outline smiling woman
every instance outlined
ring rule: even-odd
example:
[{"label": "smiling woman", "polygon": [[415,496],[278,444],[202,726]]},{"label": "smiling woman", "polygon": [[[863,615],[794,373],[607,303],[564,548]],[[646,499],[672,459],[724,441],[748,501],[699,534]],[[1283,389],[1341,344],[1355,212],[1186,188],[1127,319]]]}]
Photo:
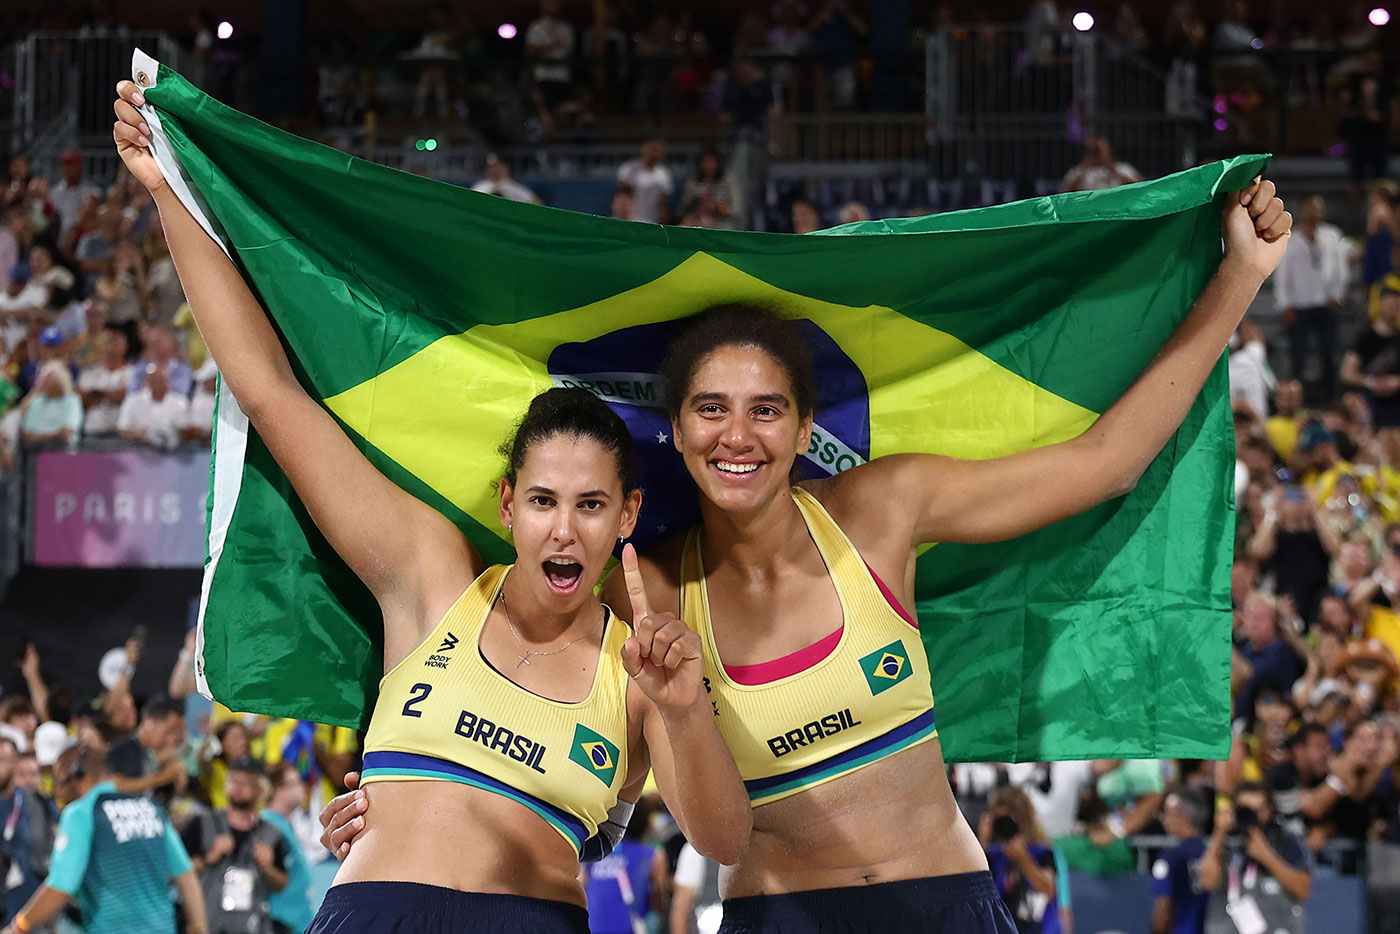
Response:
[{"label": "smiling woman", "polygon": [[[742,859],[720,878],[725,907],[721,933],[912,931],[987,934],[1025,930],[1059,934],[1054,868],[1036,864],[1020,833],[1004,847],[1018,875],[1033,881],[1039,905],[1032,918],[1009,916],[982,850],[952,797],[935,722],[930,665],[912,608],[917,550],[928,542],[998,542],[1025,534],[1127,493],[1179,426],[1256,292],[1281,257],[1292,222],[1270,181],[1260,181],[1227,198],[1223,219],[1226,250],[1218,271],[1154,362],[1109,410],[1077,437],[999,458],[972,461],[921,453],[878,457],[833,476],[794,482],[797,459],[814,451],[814,394],[807,345],[799,328],[758,308],[725,305],[702,314],[674,343],[665,366],[672,440],[699,492],[701,523],[642,556],[650,603],[673,611],[699,635],[714,717],[738,767],[754,810],[752,840]],[[614,575],[603,592],[618,596],[621,583]]]}]

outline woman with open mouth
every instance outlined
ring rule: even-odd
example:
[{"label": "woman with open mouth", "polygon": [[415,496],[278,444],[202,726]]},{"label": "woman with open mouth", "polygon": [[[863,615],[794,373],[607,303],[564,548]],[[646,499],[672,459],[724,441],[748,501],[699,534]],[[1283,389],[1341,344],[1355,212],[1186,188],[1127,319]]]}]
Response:
[{"label": "woman with open mouth", "polygon": [[363,783],[342,811],[342,825],[359,835],[309,931],[316,932],[588,932],[578,860],[603,855],[619,840],[650,769],[676,819],[697,848],[723,864],[738,862],[751,827],[751,810],[702,688],[700,639],[672,614],[650,612],[630,545],[623,552],[635,623],[631,631],[594,593],[614,549],[634,529],[641,503],[626,424],[601,401],[584,390],[552,389],[536,397],[507,445],[499,517],[514,539],[518,560],[511,566],[488,566],[455,525],[381,474],[299,382],[267,316],[228,257],[172,194],[152,156],[135,84],[119,83],[114,138],[126,167],[152,192],[177,269],[205,342],[240,405],[329,544],[374,595],[383,613],[383,677],[365,744]]}]

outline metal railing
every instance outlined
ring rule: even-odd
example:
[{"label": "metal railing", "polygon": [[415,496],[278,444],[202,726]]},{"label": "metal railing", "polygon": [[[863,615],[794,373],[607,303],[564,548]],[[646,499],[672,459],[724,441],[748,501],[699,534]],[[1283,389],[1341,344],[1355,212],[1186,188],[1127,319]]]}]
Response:
[{"label": "metal railing", "polygon": [[11,124],[9,143],[13,151],[30,151],[59,120],[71,120],[71,137],[62,145],[73,145],[104,137],[110,139],[112,88],[118,80],[129,74],[132,49],[139,46],[173,67],[178,67],[181,56],[179,46],[164,33],[120,29],[29,33],[6,51],[7,69],[12,71],[13,89],[9,96],[9,112],[0,116]]}]

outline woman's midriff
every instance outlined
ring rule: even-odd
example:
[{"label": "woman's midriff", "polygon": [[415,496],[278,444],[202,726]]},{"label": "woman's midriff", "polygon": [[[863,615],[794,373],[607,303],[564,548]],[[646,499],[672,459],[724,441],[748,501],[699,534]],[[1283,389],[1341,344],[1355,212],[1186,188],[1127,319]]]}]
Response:
[{"label": "woman's midriff", "polygon": [[511,894],[584,905],[586,901],[578,881],[578,856],[560,834],[527,808],[499,795],[448,781],[387,781],[365,785],[369,801],[365,830],[357,837],[334,882],[401,881],[440,886],[470,892]]},{"label": "woman's midriff", "polygon": [[863,885],[986,870],[988,865],[978,841],[958,808],[947,779],[939,743],[936,738],[843,777],[754,810],[753,834],[743,861],[721,873],[721,892],[728,898]]}]

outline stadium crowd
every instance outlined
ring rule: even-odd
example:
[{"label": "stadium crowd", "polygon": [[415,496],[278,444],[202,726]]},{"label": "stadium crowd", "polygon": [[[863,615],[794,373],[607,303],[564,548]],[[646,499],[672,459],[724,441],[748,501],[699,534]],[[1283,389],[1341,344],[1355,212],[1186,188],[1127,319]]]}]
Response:
[{"label": "stadium crowd", "polygon": [[[1025,931],[1066,931],[1074,915],[1069,873],[1111,877],[1151,867],[1153,930],[1187,931],[1224,910],[1224,892],[1249,889],[1262,916],[1288,931],[1316,871],[1367,873],[1369,848],[1400,844],[1400,231],[1400,188],[1381,180],[1368,189],[1364,223],[1343,230],[1327,222],[1323,200],[1286,192],[1300,220],[1283,263],[1259,305],[1279,317],[1273,345],[1249,318],[1235,339],[1229,367],[1237,446],[1238,539],[1232,577],[1234,742],[1227,762],[1157,760],[957,765],[951,769],[961,805],[983,840],[1003,895]],[[60,807],[96,790],[159,805],[188,863],[171,858],[169,879],[195,874],[208,923],[187,914],[188,931],[302,931],[337,864],[320,843],[316,815],[358,765],[359,737],[345,728],[234,713],[197,697],[192,632],[160,696],[134,697],[129,684],[144,655],[139,634],[91,684],[30,650],[18,661],[27,691],[0,697],[0,920],[7,923],[48,878],[86,912],[100,909],[60,859]],[[124,174],[104,187],[86,178],[76,150],[45,166],[11,158],[0,191],[0,467],[14,471],[27,448],[140,445],[160,449],[208,443],[216,375],[195,330],[149,197]],[[778,57],[813,53],[832,107],[860,107],[869,102],[871,23],[844,1],[776,4],[770,16],[749,12],[733,33],[734,75],[719,82],[707,34],[663,11],[614,11],[603,3],[593,23],[570,19],[547,0],[523,32],[529,101],[541,129],[586,125],[595,106],[658,113],[708,109],[761,136],[767,113],[813,91]],[[718,915],[718,869],[686,845],[657,799],[643,799],[624,844],[586,871],[595,932],[713,931]],[[658,138],[619,168],[611,210],[616,218],[742,229],[759,206],[747,157],[707,150],[687,178],[677,177]],[[1255,28],[1243,3],[1228,4],[1218,23],[1206,24],[1189,1],[1173,5],[1164,33],[1145,30],[1129,2],[1117,7],[1114,34],[1174,66],[1205,47],[1262,49],[1335,43],[1364,53],[1373,41],[1362,22],[1329,17],[1284,28]],[[418,112],[457,113],[486,40],[444,11],[404,60],[417,72],[413,103]],[[320,70],[319,108],[326,121],[352,118],[370,99],[349,56],[328,55]],[[799,233],[871,216],[858,200],[822,207],[799,195],[782,204],[780,227]],[[1095,137],[1063,187],[1108,187],[1138,174]],[[476,190],[524,202],[541,200],[494,158]],[[205,20],[194,21],[195,45],[214,87],[227,67]],[[1066,8],[1033,3],[1026,23],[1064,31]],[[953,22],[954,4],[934,4],[932,26]],[[1364,156],[1375,128],[1351,123]]]}]

